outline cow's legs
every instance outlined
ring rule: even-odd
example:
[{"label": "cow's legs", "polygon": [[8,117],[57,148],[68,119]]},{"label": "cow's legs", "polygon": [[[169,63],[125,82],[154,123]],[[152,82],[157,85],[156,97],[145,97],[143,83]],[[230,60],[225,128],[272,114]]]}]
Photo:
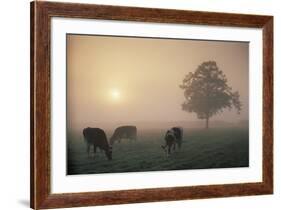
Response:
[{"label": "cow's legs", "polygon": [[176,145],[174,142],[173,147],[173,151],[175,151]]},{"label": "cow's legs", "polygon": [[93,145],[93,159],[96,155],[97,149],[95,146],[96,145]]},{"label": "cow's legs", "polygon": [[90,155],[90,144],[87,144],[87,152],[89,158]]},{"label": "cow's legs", "polygon": [[178,148],[180,151],[181,147],[181,141],[179,141],[178,144]]},{"label": "cow's legs", "polygon": [[169,156],[171,152],[171,146],[169,144],[168,149],[167,156]]},{"label": "cow's legs", "polygon": [[96,156],[97,148],[94,144],[94,156]]}]

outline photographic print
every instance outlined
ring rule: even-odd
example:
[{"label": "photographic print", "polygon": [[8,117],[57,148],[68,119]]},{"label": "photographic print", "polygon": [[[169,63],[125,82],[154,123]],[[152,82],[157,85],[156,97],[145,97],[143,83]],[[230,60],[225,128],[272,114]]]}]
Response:
[{"label": "photographic print", "polygon": [[129,37],[94,35],[66,34],[67,50],[67,175],[131,172],[224,168],[249,167],[249,162],[249,42],[176,39],[169,38]]}]

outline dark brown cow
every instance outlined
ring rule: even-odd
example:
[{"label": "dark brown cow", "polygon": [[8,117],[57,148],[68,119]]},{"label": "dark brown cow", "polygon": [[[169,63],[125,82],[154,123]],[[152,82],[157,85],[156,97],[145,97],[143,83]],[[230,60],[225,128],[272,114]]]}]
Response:
[{"label": "dark brown cow", "polygon": [[108,160],[112,160],[112,148],[109,144],[107,140],[106,134],[105,134],[104,130],[103,130],[99,128],[88,128],[90,127],[83,129],[83,134],[86,142],[87,144],[87,148],[88,156],[90,153],[90,146],[92,145],[94,148],[94,152],[96,155],[97,148],[104,151],[106,156]]},{"label": "dark brown cow", "polygon": [[115,141],[118,141],[120,143],[122,139],[126,139],[135,140],[137,139],[137,130],[136,126],[121,126],[117,128],[116,128],[111,138],[110,139],[110,143],[111,145],[114,144]]},{"label": "dark brown cow", "polygon": [[173,148],[174,152],[177,144],[179,150],[181,148],[183,133],[183,129],[179,127],[174,127],[170,129],[166,132],[165,139],[165,145],[160,146],[166,151],[167,155],[170,155],[171,153],[171,149]]},{"label": "dark brown cow", "polygon": [[176,143],[178,147],[178,149],[181,149],[182,140],[183,136],[183,129],[180,127],[173,127],[171,130],[173,131],[176,138]]}]

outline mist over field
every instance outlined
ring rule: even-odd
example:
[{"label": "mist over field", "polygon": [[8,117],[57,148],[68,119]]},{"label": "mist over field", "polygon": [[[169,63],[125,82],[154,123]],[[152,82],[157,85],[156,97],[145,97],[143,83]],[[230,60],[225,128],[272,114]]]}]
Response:
[{"label": "mist over field", "polygon": [[[177,126],[188,129],[203,129],[205,124],[204,120],[184,121],[169,121],[165,122],[161,121],[135,121],[131,120],[133,121],[107,122],[87,122],[80,125],[75,128],[71,129],[68,129],[72,132],[77,132],[82,134],[82,130],[87,127],[100,128],[104,129],[106,131],[111,135],[114,130],[115,129],[120,126],[128,125],[132,125],[136,126],[139,130],[170,129],[172,127]],[[210,128],[222,128],[220,129],[233,127],[236,128],[247,128],[249,123],[248,120],[243,120],[231,122],[228,121],[218,120],[211,121],[213,120],[210,121],[211,125]]]}]

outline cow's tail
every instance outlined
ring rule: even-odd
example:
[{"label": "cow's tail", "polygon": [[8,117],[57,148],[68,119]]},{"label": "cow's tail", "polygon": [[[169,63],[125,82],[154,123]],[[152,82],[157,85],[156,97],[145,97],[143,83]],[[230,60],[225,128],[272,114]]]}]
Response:
[{"label": "cow's tail", "polygon": [[86,144],[87,142],[88,144],[87,138],[86,140],[85,130],[85,128],[82,133],[82,138]]},{"label": "cow's tail", "polygon": [[179,139],[182,140],[183,138],[183,128],[181,127],[179,128],[180,132]]},{"label": "cow's tail", "polygon": [[180,133],[179,137],[178,144],[179,149],[181,149],[182,142],[183,138],[183,129],[184,128],[180,127]]}]

